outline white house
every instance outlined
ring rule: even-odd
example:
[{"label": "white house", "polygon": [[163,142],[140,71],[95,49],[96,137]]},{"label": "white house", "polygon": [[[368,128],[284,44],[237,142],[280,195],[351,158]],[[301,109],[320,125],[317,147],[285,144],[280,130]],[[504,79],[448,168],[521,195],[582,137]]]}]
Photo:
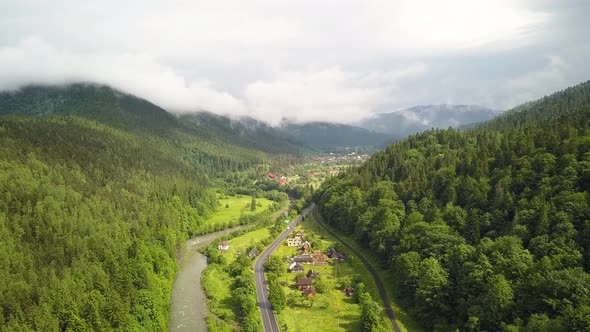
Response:
[{"label": "white house", "polygon": [[219,243],[218,248],[220,250],[228,250],[229,248],[229,243],[227,241],[223,241]]}]

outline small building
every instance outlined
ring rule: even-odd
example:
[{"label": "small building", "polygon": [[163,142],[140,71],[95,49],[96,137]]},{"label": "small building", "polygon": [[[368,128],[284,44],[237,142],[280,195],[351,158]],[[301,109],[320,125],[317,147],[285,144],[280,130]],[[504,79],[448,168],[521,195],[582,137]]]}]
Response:
[{"label": "small building", "polygon": [[302,242],[302,238],[300,237],[295,236],[295,237],[287,239],[287,245],[291,247],[297,247],[301,246]]},{"label": "small building", "polygon": [[303,255],[296,256],[292,258],[292,261],[297,263],[306,264],[312,264],[314,263],[314,259],[312,255],[307,254],[303,254]]},{"label": "small building", "polygon": [[229,249],[229,245],[228,241],[223,241],[218,244],[218,249],[221,250],[227,250]]},{"label": "small building", "polygon": [[270,171],[267,175],[267,178],[271,179],[275,179],[276,178],[276,174],[271,172]]},{"label": "small building", "polygon": [[303,239],[303,232],[302,230],[298,230],[295,234],[294,237],[298,237],[302,239]]},{"label": "small building", "polygon": [[317,251],[312,255],[314,259],[314,264],[318,266],[322,266],[327,265],[329,260],[328,256],[324,254],[320,251]]},{"label": "small building", "polygon": [[330,258],[339,262],[344,262],[346,261],[346,257],[345,253],[341,251],[334,248],[330,248],[326,253],[326,255]]},{"label": "small building", "polygon": [[345,296],[350,297],[354,294],[354,288],[350,287],[346,287],[344,290],[345,294]]},{"label": "small building", "polygon": [[297,285],[298,290],[304,291],[302,290],[312,287],[312,279],[310,278],[298,278],[296,283]]},{"label": "small building", "polygon": [[315,278],[319,277],[320,273],[312,269],[310,269],[307,274],[307,277],[310,278]]},{"label": "small building", "polygon": [[300,251],[301,249],[304,253],[308,253],[311,249],[311,245],[308,241],[304,241],[301,245]]},{"label": "small building", "polygon": [[260,252],[257,248],[254,248],[250,250],[247,255],[248,257],[248,258],[252,259],[256,257]]},{"label": "small building", "polygon": [[316,291],[314,287],[312,286],[308,287],[310,288],[303,289],[302,294],[304,296],[310,298],[308,297],[312,297],[316,295]]},{"label": "small building", "polygon": [[293,262],[289,267],[289,271],[292,273],[300,273],[304,272],[304,267],[300,264],[296,262]]}]

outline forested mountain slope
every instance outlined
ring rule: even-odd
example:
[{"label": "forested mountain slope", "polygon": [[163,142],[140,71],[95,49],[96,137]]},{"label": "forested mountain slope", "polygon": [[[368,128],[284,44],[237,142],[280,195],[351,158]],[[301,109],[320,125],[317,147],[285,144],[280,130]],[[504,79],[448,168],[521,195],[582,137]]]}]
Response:
[{"label": "forested mountain slope", "polygon": [[219,129],[183,121],[148,102],[107,88],[90,85],[74,85],[65,88],[36,87],[0,94],[0,165],[0,331],[85,331],[94,330],[155,331],[166,330],[171,286],[176,267],[175,261],[178,248],[191,235],[214,231],[204,220],[217,208],[217,199],[209,184],[208,178],[241,170],[278,158],[299,158],[295,145],[285,147],[280,154],[270,153],[281,149],[270,140],[260,145],[245,143]]},{"label": "forested mountain slope", "polygon": [[220,168],[242,169],[250,165],[259,163],[271,154],[276,158],[281,155],[297,156],[306,149],[284,138],[280,134],[265,127],[249,127],[236,120],[206,112],[185,115],[178,117],[145,100],[113,89],[109,87],[88,83],[78,83],[64,86],[28,86],[15,91],[0,92],[0,115],[16,115],[21,116],[73,118],[78,117],[90,120],[139,135],[162,138],[175,147],[186,151],[186,158],[196,160],[202,167],[207,166],[207,172],[214,172]]},{"label": "forested mountain slope", "polygon": [[391,145],[358,168],[325,183],[316,195],[325,218],[339,229],[354,236],[359,243],[369,248],[391,268],[399,298],[430,330],[451,331],[458,328],[462,331],[590,331],[590,213],[589,200],[590,176],[590,86],[588,82],[534,102],[518,107],[497,119],[469,131],[430,130]]},{"label": "forested mountain slope", "polygon": [[340,149],[348,147],[357,147],[380,148],[393,141],[393,135],[388,135],[379,133],[362,128],[349,125],[335,123],[321,122],[312,122],[303,124],[287,123],[278,128],[288,137],[305,145],[318,150],[329,150]]}]

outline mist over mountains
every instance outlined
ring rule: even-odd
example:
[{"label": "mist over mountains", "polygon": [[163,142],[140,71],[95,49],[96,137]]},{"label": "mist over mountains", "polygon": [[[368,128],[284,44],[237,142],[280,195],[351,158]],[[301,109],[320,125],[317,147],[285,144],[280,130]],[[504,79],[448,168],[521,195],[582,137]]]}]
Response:
[{"label": "mist over mountains", "polygon": [[[250,116],[231,117],[203,111],[175,115],[141,98],[146,96],[136,97],[106,86],[89,83],[77,83],[64,86],[27,86],[16,91],[0,93],[0,115],[7,112],[25,115],[47,115],[56,114],[81,116],[127,129],[148,129],[161,132],[178,126],[177,119],[182,123],[188,122],[221,134],[224,138],[235,137],[235,142],[254,146],[266,142],[278,143],[271,150],[276,150],[279,145],[292,148],[294,144],[317,150],[328,150],[357,147],[380,148],[391,142],[431,128],[456,128],[469,124],[489,120],[500,112],[480,106],[470,105],[440,105],[418,106],[394,112],[378,114],[374,117],[352,125],[335,122],[313,122],[299,123],[284,121],[279,125],[272,125],[264,121]],[[260,136],[266,136],[265,140],[260,140]]]},{"label": "mist over mountains", "polygon": [[372,118],[364,120],[356,125],[376,132],[395,136],[400,138],[432,128],[446,128],[450,127],[457,128],[469,124],[486,121],[498,115],[501,111],[490,109],[482,106],[474,105],[455,105],[443,104],[437,105],[416,106],[393,112],[379,114]]}]

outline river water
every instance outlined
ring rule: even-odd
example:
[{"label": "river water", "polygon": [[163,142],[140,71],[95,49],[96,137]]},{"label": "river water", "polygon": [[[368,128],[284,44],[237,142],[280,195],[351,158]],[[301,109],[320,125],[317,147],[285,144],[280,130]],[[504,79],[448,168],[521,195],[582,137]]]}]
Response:
[{"label": "river water", "polygon": [[180,264],[172,289],[170,306],[169,331],[181,332],[182,331],[206,332],[207,330],[205,319],[207,315],[207,308],[205,295],[201,285],[201,274],[207,267],[207,257],[201,254],[198,250],[218,238],[229,234],[232,232],[253,226],[251,225],[243,225],[197,237],[188,241],[183,249]]}]

